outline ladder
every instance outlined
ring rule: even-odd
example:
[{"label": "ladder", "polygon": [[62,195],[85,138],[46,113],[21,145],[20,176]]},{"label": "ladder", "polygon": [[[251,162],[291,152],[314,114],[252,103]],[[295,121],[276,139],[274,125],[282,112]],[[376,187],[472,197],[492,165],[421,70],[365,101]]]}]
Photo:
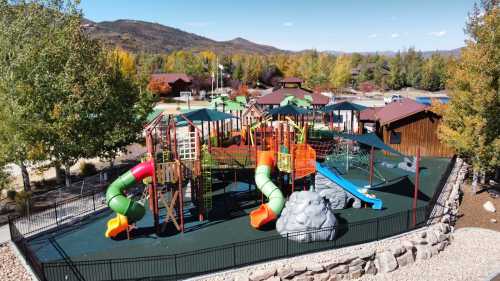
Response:
[{"label": "ladder", "polygon": [[213,205],[212,198],[212,168],[213,160],[211,156],[208,151],[207,145],[203,145],[202,150],[202,158],[201,162],[202,174],[201,172],[202,178],[203,204],[205,210],[207,211],[212,208],[212,203]]}]

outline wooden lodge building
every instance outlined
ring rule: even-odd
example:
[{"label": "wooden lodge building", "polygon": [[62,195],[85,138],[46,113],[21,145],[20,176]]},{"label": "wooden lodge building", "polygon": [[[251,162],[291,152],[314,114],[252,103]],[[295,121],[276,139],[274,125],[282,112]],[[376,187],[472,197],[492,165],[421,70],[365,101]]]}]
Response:
[{"label": "wooden lodge building", "polygon": [[302,88],[303,80],[299,78],[291,77],[289,78],[285,78],[280,81],[280,87],[272,92],[257,99],[256,103],[264,109],[271,109],[274,107],[280,106],[280,104],[285,98],[289,96],[293,96],[300,99],[304,99],[306,95],[312,97],[312,104],[313,108],[320,108],[324,106],[329,103],[329,98],[323,95],[316,93],[314,93],[306,89]]},{"label": "wooden lodge building", "polygon": [[180,92],[191,91],[190,86],[191,88],[192,82],[192,78],[186,74],[182,73],[161,73],[157,74],[152,74],[150,80],[150,84],[154,82],[157,83],[165,83],[170,86],[171,90],[168,96],[176,97],[180,96]]},{"label": "wooden lodge building", "polygon": [[429,107],[413,100],[405,98],[405,99],[387,104],[385,107],[375,108],[369,108],[360,112],[360,120],[362,127],[366,123],[374,123],[375,131],[386,144],[406,155],[416,155],[418,146],[420,148],[420,156],[445,157],[452,157],[455,151],[439,141],[437,134],[438,128],[442,117],[431,111]]}]

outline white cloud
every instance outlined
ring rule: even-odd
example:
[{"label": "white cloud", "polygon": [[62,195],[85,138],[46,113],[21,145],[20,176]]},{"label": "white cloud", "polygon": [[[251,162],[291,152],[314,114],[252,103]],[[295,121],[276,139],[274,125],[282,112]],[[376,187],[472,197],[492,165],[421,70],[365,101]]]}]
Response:
[{"label": "white cloud", "polygon": [[437,37],[442,37],[446,35],[447,33],[447,31],[445,30],[440,30],[442,31],[438,31],[430,32],[429,35]]},{"label": "white cloud", "polygon": [[282,25],[285,27],[291,27],[295,24],[292,22],[284,22]]},{"label": "white cloud", "polygon": [[375,33],[373,33],[369,35],[368,38],[376,38],[378,35]]},{"label": "white cloud", "polygon": [[207,22],[187,22],[186,25],[193,27],[206,27],[214,24],[216,23],[209,21],[205,21]]},{"label": "white cloud", "polygon": [[391,33],[391,38],[396,38],[400,37],[400,34],[398,33],[393,33],[392,35]]}]

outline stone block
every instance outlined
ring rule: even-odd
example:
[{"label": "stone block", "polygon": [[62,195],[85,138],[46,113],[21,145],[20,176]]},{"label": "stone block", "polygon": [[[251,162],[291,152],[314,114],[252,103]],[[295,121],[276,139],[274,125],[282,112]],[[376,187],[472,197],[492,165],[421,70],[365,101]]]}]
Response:
[{"label": "stone block", "polygon": [[362,268],[359,268],[355,270],[349,272],[349,278],[352,279],[360,278],[363,274],[364,272]]},{"label": "stone block", "polygon": [[425,260],[430,258],[432,254],[431,255],[431,250],[429,245],[417,245],[416,248],[416,255],[415,260],[419,261],[420,260]]},{"label": "stone block", "polygon": [[399,268],[400,267],[403,267],[410,264],[414,262],[414,257],[412,252],[409,251],[404,254],[396,258],[398,263]]},{"label": "stone block", "polygon": [[358,256],[360,259],[367,260],[372,260],[375,255],[375,250],[373,249],[370,250],[366,249],[365,250],[361,250],[358,254]]},{"label": "stone block", "polygon": [[275,276],[271,277],[265,280],[268,281],[281,281],[281,278],[278,276]]},{"label": "stone block", "polygon": [[377,256],[379,268],[377,269],[382,272],[389,272],[393,271],[397,268],[398,264],[396,259],[392,253],[388,251],[384,251],[378,255]]},{"label": "stone block", "polygon": [[328,281],[330,278],[330,274],[327,272],[323,273],[322,273],[314,275],[314,281]]},{"label": "stone block", "polygon": [[349,271],[349,267],[346,265],[339,265],[337,266],[333,268],[332,268],[330,272],[334,274],[343,274],[348,272]]},{"label": "stone block", "polygon": [[360,265],[360,266],[364,265],[365,261],[362,259],[358,258],[354,260],[349,263],[350,268],[351,267]]},{"label": "stone block", "polygon": [[336,266],[340,264],[338,261],[326,261],[328,262],[323,262],[322,264],[325,269],[329,270]]},{"label": "stone block", "polygon": [[258,270],[252,273],[249,277],[250,281],[262,281],[267,279],[277,274],[277,269],[275,268],[271,268],[273,269],[268,269]]},{"label": "stone block", "polygon": [[307,270],[308,270],[315,274],[320,273],[325,271],[325,267],[324,269],[323,265],[319,264],[312,264],[307,266]]},{"label": "stone block", "polygon": [[391,247],[391,251],[394,256],[397,257],[405,253],[406,252],[406,248],[401,245],[394,245]]},{"label": "stone block", "polygon": [[375,275],[377,273],[377,269],[374,262],[370,260],[365,265],[364,270],[365,274],[370,274]]}]

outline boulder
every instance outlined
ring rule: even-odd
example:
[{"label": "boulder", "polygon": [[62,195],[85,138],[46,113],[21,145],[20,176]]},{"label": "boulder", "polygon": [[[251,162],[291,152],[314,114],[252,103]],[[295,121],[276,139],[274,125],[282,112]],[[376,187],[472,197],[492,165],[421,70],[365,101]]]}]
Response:
[{"label": "boulder", "polygon": [[323,197],[327,200],[330,209],[344,209],[346,205],[348,194],[345,190],[332,181],[325,177],[320,173],[316,173],[315,180],[315,190]]},{"label": "boulder", "polygon": [[430,231],[427,232],[427,239],[426,239],[428,243],[428,244],[433,245],[437,244],[439,242],[438,238],[435,233],[435,232],[430,230]]},{"label": "boulder", "polygon": [[299,276],[295,278],[294,279],[294,280],[299,281],[314,281],[314,278],[311,276]]},{"label": "boulder", "polygon": [[307,266],[307,270],[308,270],[315,274],[320,273],[325,271],[325,268],[320,264],[312,264]]},{"label": "boulder", "polygon": [[284,267],[282,267],[277,270],[277,276],[280,276],[282,278],[288,278],[290,279],[294,277],[295,275],[293,274],[294,272],[290,267],[286,266]]},{"label": "boulder", "polygon": [[375,275],[377,273],[377,269],[374,262],[370,260],[365,265],[364,270],[365,274],[370,274]]},{"label": "boulder", "polygon": [[322,265],[325,269],[329,270],[336,266],[340,264],[338,261],[326,261],[328,262],[323,262]]},{"label": "boulder", "polygon": [[327,272],[323,273],[322,273],[314,275],[314,281],[328,281],[330,278],[330,274]]},{"label": "boulder", "polygon": [[364,273],[363,268],[359,267],[349,271],[349,278],[354,279],[361,277],[363,274]]},{"label": "boulder", "polygon": [[336,274],[343,274],[348,272],[349,270],[349,266],[345,265],[340,265],[336,267],[331,270],[331,273]]},{"label": "boulder", "polygon": [[250,275],[249,278],[252,281],[262,281],[267,279],[276,275],[277,271],[275,267],[271,269],[257,270]]},{"label": "boulder", "polygon": [[399,256],[396,258],[398,263],[399,267],[403,267],[414,262],[414,260],[413,253],[409,251],[403,254],[404,255]]},{"label": "boulder", "polygon": [[405,253],[406,252],[406,248],[401,245],[394,245],[391,247],[391,251],[394,256],[397,257]]},{"label": "boulder", "polygon": [[483,204],[483,207],[486,211],[494,213],[495,211],[496,213],[496,209],[495,207],[491,201],[488,201]]},{"label": "boulder", "polygon": [[388,251],[385,251],[377,255],[378,264],[379,266],[378,270],[385,273],[393,271],[397,268],[398,264],[396,259],[392,253]]},{"label": "boulder", "polygon": [[233,280],[236,281],[248,281],[250,280],[247,274],[237,274],[236,277],[235,275]]},{"label": "boulder", "polygon": [[366,250],[362,250],[358,253],[358,257],[361,259],[366,260],[370,260],[374,257],[375,253],[375,250],[371,249],[372,250],[364,249]]},{"label": "boulder", "polygon": [[417,245],[416,248],[416,255],[415,260],[419,261],[420,260],[425,260],[431,257],[431,250],[429,245]]},{"label": "boulder", "polygon": [[[281,215],[276,223],[276,229],[283,237],[287,237],[292,240],[300,242],[305,242],[331,240],[334,238],[335,232],[336,219],[333,211],[329,208],[325,199],[317,193],[312,191],[300,191],[292,193],[283,210]],[[287,235],[289,232],[304,232],[306,233]],[[314,231],[314,230],[323,229],[320,231]]]},{"label": "boulder", "polygon": [[359,266],[360,266],[364,265],[365,261],[363,259],[357,258],[356,259],[350,262],[349,265],[350,267]]},{"label": "boulder", "polygon": [[271,277],[265,280],[268,281],[281,281],[281,278],[277,276],[272,276],[274,277]]}]

